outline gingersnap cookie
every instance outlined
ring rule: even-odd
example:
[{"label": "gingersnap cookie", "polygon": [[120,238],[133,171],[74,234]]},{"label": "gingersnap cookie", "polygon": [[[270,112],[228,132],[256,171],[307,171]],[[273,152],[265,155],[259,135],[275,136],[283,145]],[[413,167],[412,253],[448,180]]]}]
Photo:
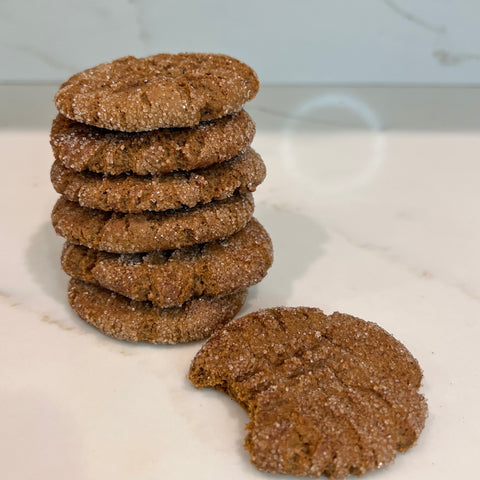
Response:
[{"label": "gingersnap cookie", "polygon": [[427,416],[427,406],[424,397],[417,391],[421,383],[422,373],[417,361],[400,342],[377,325],[345,314],[326,315],[319,309],[302,307],[296,308],[279,307],[254,313],[233,321],[216,333],[208,340],[192,362],[189,377],[196,387],[212,387],[227,393],[248,411],[250,418],[245,444],[253,464],[263,471],[316,477],[323,474],[332,478],[342,478],[351,473],[358,475],[390,463],[399,451],[405,451],[414,444],[422,430]]},{"label": "gingersnap cookie", "polygon": [[227,237],[244,228],[252,216],[255,207],[251,193],[243,195],[236,194],[224,200],[211,202],[191,209],[186,208],[161,212],[145,212],[136,214],[109,212],[83,207],[62,197],[59,198],[52,211],[52,223],[56,232],[72,243],[99,250],[115,253],[138,253],[174,249],[195,244],[213,241]]},{"label": "gingersnap cookie", "polygon": [[97,286],[72,279],[69,285],[68,297],[73,310],[84,320],[105,334],[114,338],[131,342],[145,342],[157,344],[171,344],[199,340],[205,338],[234,317],[244,303],[247,291],[243,290],[221,297],[202,297],[194,299],[179,307],[162,308],[155,306],[148,302],[136,302]]},{"label": "gingersnap cookie", "polygon": [[103,287],[138,301],[148,300],[159,306],[167,306],[180,305],[194,297],[206,296],[217,296],[236,291],[258,283],[265,276],[273,261],[272,243],[268,234],[258,221],[252,219],[243,230],[224,240],[168,251],[153,252],[146,254],[125,254],[121,255],[98,251],[66,242],[62,255],[62,265],[65,272],[72,277]]},{"label": "gingersnap cookie", "polygon": [[50,137],[50,141],[55,159],[66,167],[78,171],[89,170],[93,172],[115,175],[130,173],[142,175],[166,173],[178,170],[193,170],[227,160],[243,152],[252,142],[255,132],[255,123],[244,110],[217,120],[202,123],[191,128],[168,128],[136,133],[113,132],[73,121],[59,114],[53,122]]},{"label": "gingersnap cookie", "polygon": [[265,165],[257,153],[248,147],[247,151],[230,160],[201,169],[188,172],[180,172],[151,176],[124,175],[114,176],[107,176],[87,171],[79,172],[67,168],[57,161],[53,164],[51,171],[51,180],[56,191],[69,200],[74,201],[85,207],[117,212],[136,213],[147,211],[161,211],[186,207],[192,207],[215,200],[222,200],[237,192],[242,193],[253,192],[264,179],[266,172]]},{"label": "gingersnap cookie", "polygon": [[247,65],[227,55],[198,53],[182,53],[177,55],[169,54],[160,54],[142,58],[130,56],[120,58],[110,63],[104,63],[76,74],[62,84],[55,96],[56,107],[65,116],[76,121],[112,130],[132,132],[145,131],[167,127],[190,127],[207,120],[216,119],[241,110],[244,104],[255,96],[259,87],[258,79],[254,71]]}]

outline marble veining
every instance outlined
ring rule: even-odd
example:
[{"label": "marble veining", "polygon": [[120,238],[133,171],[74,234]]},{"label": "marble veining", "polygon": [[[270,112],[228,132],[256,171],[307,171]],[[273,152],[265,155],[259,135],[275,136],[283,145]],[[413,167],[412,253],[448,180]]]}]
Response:
[{"label": "marble veining", "polygon": [[27,82],[62,81],[66,76],[103,61],[125,55],[144,56],[162,51],[212,51],[225,53],[243,59],[257,70],[263,83],[284,84],[340,83],[387,84],[478,84],[478,65],[480,48],[477,19],[480,13],[480,4],[476,2],[458,2],[379,0],[322,2],[306,1],[298,4],[283,0],[264,0],[260,8],[256,0],[243,0],[241,8],[228,9],[222,0],[174,2],[165,3],[152,0],[119,0],[115,2],[64,2],[60,0],[50,0],[48,9],[43,3],[24,0],[3,0],[0,4],[0,50],[2,54],[1,82]]},{"label": "marble veining", "polygon": [[445,25],[435,25],[427,20],[406,10],[405,8],[400,7],[397,3],[392,0],[383,0],[384,4],[390,8],[397,14],[409,21],[433,33],[438,34],[447,34],[447,29]]}]

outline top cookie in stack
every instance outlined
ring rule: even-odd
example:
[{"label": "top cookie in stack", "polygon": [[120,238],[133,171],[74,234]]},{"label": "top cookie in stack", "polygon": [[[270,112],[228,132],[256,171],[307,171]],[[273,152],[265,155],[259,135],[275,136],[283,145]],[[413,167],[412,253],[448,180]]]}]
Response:
[{"label": "top cookie in stack", "polygon": [[67,239],[62,258],[63,269],[73,277],[69,293],[70,303],[81,317],[105,333],[121,339],[157,343],[173,343],[204,338],[235,315],[243,303],[247,287],[256,283],[264,277],[272,261],[272,242],[263,227],[252,217],[254,206],[251,194],[265,177],[265,167],[260,157],[250,146],[256,129],[253,121],[242,108],[257,93],[259,85],[255,72],[242,62],[224,55],[206,54],[161,54],[145,58],[126,57],[77,73],[61,86],[54,99],[59,113],[52,126],[51,141],[55,159],[51,172],[52,184],[62,196],[54,207],[52,221],[56,231]]},{"label": "top cookie in stack", "polygon": [[161,54],[139,59],[131,56],[118,59],[110,63],[105,63],[79,73],[73,76],[61,86],[55,97],[55,103],[58,109],[64,116],[82,123],[111,130],[129,132],[140,132],[153,130],[159,128],[182,127],[192,127],[204,121],[214,120],[240,111],[245,103],[255,97],[259,87],[258,79],[254,71],[242,62],[224,55],[192,53],[183,54]]}]

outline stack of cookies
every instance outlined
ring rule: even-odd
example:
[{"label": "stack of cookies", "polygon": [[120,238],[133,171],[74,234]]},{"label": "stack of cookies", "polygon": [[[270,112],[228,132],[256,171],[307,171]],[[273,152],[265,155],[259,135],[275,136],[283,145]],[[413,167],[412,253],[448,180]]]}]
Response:
[{"label": "stack of cookies", "polygon": [[50,178],[60,197],[51,213],[55,231],[67,240],[62,255],[62,267],[72,277],[69,287],[70,304],[80,317],[109,336],[134,342],[175,343],[205,338],[236,315],[246,298],[246,288],[263,279],[272,262],[272,244],[267,232],[253,216],[254,205],[251,193],[265,178],[265,167],[259,155],[250,147],[256,127],[242,106],[258,92],[258,80],[253,70],[237,60],[223,55],[201,54],[162,54],[140,59],[127,57],[89,69],[73,76],[61,86],[54,99],[59,113],[52,126],[51,143],[55,158]]}]

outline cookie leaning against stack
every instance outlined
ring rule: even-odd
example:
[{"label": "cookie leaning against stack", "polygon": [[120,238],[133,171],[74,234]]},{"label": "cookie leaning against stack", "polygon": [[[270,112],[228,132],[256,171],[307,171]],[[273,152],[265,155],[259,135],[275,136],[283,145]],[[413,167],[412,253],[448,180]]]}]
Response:
[{"label": "cookie leaning against stack", "polygon": [[271,240],[262,226],[253,218],[254,202],[251,194],[265,177],[265,167],[259,155],[250,147],[256,127],[242,106],[256,95],[259,85],[255,72],[245,64],[228,56],[211,54],[160,54],[145,58],[126,57],[94,67],[73,76],[61,86],[54,99],[59,113],[52,126],[51,143],[55,159],[50,177],[56,191],[62,195],[52,211],[52,222],[57,233],[67,239],[62,256],[63,269],[72,277],[69,288],[70,304],[80,317],[107,335],[134,342],[175,343],[205,338],[236,315],[245,300],[247,287],[259,282],[266,274],[273,260]]}]

